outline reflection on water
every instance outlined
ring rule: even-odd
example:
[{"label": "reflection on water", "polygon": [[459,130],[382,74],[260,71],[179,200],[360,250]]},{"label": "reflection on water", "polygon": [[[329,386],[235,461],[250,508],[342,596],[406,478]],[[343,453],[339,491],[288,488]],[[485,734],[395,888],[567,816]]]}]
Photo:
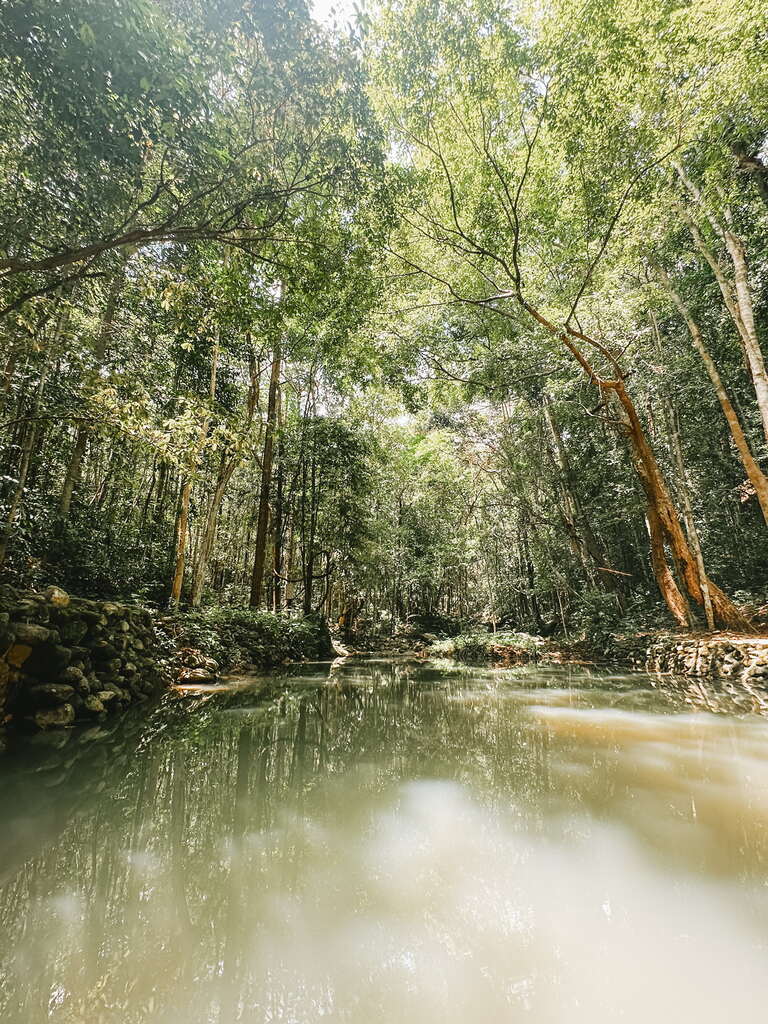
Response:
[{"label": "reflection on water", "polygon": [[768,991],[768,723],[743,694],[718,693],[706,687],[560,667],[483,670],[374,660],[304,667],[300,674],[207,694],[174,695],[113,727],[22,740],[1,767],[0,1018],[7,1023],[205,1024],[261,1021],[450,1024],[485,1022],[706,1022],[763,1019]]}]

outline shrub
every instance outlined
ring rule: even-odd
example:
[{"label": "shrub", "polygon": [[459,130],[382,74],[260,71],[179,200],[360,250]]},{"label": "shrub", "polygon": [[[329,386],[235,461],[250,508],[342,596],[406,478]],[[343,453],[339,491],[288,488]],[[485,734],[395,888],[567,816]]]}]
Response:
[{"label": "shrub", "polygon": [[173,637],[177,646],[194,648],[215,659],[222,671],[247,665],[267,667],[287,661],[327,657],[331,652],[327,625],[320,617],[312,616],[303,619],[261,611],[235,608],[216,608],[186,613],[163,620],[163,626]]},{"label": "shrub", "polygon": [[430,653],[436,656],[448,657],[465,662],[477,662],[523,660],[535,657],[544,642],[543,638],[525,633],[501,631],[494,634],[486,633],[475,633],[463,634],[447,639],[435,642],[429,649]]}]

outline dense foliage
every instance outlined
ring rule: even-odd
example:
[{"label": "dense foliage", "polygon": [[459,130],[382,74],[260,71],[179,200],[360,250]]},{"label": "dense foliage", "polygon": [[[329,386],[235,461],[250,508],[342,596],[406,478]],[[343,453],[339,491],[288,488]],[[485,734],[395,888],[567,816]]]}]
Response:
[{"label": "dense foliage", "polygon": [[329,641],[327,627],[319,617],[295,618],[247,609],[213,608],[164,619],[158,627],[169,636],[175,648],[202,651],[216,661],[219,669],[225,671],[245,667],[271,667],[287,661],[301,659],[314,660],[327,658],[329,654]]},{"label": "dense foliage", "polygon": [[3,339],[0,562],[8,579],[28,586],[54,582],[83,594],[135,598],[164,607],[230,606],[325,614],[347,631],[370,632],[431,619],[546,634],[668,621],[742,627],[768,598],[768,381],[762,349],[768,323],[768,59],[768,11],[744,0],[589,1],[387,0],[343,34],[316,24],[303,0],[77,0],[16,0],[0,9],[0,327]]}]

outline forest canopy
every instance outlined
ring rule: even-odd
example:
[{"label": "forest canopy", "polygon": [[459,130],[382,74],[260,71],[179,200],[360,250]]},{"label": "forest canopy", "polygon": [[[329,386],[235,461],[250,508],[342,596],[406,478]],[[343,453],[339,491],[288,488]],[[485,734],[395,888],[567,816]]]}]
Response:
[{"label": "forest canopy", "polygon": [[354,11],[340,27],[317,21],[304,0],[14,0],[0,8],[0,317],[2,334],[0,564],[8,580],[177,607],[224,604],[327,616],[359,631],[391,630],[413,618],[545,632],[659,623],[743,628],[768,600],[768,378],[762,349],[768,332],[768,10],[757,0],[465,0],[392,0]]}]

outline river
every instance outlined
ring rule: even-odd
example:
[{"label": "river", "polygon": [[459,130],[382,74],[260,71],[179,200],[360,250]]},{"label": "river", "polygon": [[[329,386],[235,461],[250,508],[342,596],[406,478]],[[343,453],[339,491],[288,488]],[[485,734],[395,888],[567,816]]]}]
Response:
[{"label": "river", "polygon": [[278,677],[242,680],[216,692],[171,694],[114,724],[14,740],[1,763],[0,1018],[5,1024],[224,1024],[271,1021],[436,1024],[678,1022],[756,1021],[765,1019],[768,994],[768,720],[752,710],[758,703],[702,684],[568,666],[496,670],[373,658],[304,666]]}]

